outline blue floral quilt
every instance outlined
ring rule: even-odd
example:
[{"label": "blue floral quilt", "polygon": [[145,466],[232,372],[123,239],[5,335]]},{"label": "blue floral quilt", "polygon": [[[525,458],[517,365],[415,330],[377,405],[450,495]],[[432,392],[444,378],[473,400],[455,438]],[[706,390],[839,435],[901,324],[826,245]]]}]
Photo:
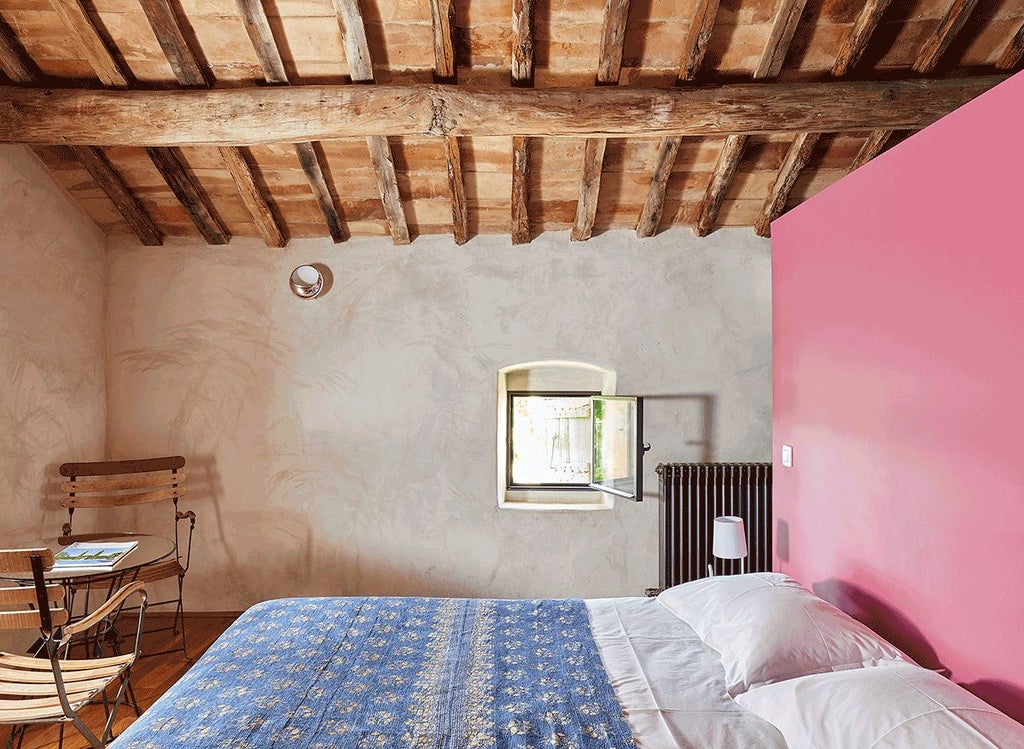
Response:
[{"label": "blue floral quilt", "polygon": [[192,669],[114,742],[115,749],[159,749],[177,747],[196,749],[362,749],[371,747],[425,749],[630,749],[635,744],[603,667],[591,630],[586,606],[579,600],[495,600],[407,598],[309,598],[268,601],[252,607],[224,633]]}]

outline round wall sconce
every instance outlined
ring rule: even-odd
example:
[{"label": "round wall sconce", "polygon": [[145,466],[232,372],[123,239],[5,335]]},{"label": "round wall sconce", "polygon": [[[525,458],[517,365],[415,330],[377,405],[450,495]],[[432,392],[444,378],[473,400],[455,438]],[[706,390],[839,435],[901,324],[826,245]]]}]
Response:
[{"label": "round wall sconce", "polygon": [[324,277],[320,270],[312,265],[300,265],[293,270],[290,276],[289,281],[292,292],[300,298],[310,299],[318,297],[324,289]]}]

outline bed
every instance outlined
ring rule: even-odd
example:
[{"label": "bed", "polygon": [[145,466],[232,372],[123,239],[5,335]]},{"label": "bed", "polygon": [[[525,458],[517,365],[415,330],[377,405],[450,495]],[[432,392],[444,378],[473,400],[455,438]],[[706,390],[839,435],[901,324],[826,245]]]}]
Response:
[{"label": "bed", "polygon": [[[281,599],[258,604],[244,613],[184,676],[114,742],[115,749],[219,749],[411,747],[437,749],[539,749],[543,747],[586,749],[681,749],[693,747],[881,747],[910,726],[915,732],[892,746],[1024,747],[1024,729],[965,691],[915,664],[864,627],[781,575],[762,573],[686,583],[655,598],[503,600],[407,598],[323,598]],[[852,708],[834,716],[835,688],[845,695],[873,688],[874,677],[886,680],[882,690],[903,712],[866,720]],[[791,717],[816,714],[816,701],[804,704],[805,685],[813,695],[822,692],[823,715],[806,726]],[[868,672],[869,679],[835,685],[853,670]],[[937,689],[921,709],[911,698]],[[959,725],[936,725],[935,713]],[[828,737],[835,726],[842,744]],[[967,740],[957,732],[970,723]],[[898,696],[905,682],[910,698]],[[959,692],[944,696],[945,684]]]}]

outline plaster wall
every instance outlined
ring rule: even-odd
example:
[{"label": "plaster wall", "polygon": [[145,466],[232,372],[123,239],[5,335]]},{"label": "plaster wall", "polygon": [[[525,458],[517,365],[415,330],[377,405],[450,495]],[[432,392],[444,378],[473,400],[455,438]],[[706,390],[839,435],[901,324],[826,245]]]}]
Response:
[{"label": "plaster wall", "polygon": [[[542,235],[528,247],[510,248],[507,237],[478,237],[460,249],[448,237],[423,236],[406,248],[358,238],[337,246],[321,241],[295,241],[283,252],[239,239],[220,249],[174,240],[156,251],[114,239],[109,246],[106,326],[110,458],[179,453],[188,457],[191,492],[184,504],[200,515],[187,603],[191,609],[239,610],[261,599],[294,594],[429,594],[485,596],[635,596],[657,581],[657,462],[680,460],[766,460],[771,446],[770,264],[768,243],[748,231],[726,230],[700,241],[677,230],[640,243],[632,233],[614,232],[577,245],[561,234]],[[618,370],[618,392],[647,395],[647,497],[641,505],[619,500],[613,510],[541,513],[497,508],[495,438],[497,370],[504,365],[542,359],[581,360]],[[333,271],[333,287],[317,300],[299,300],[287,288],[291,268],[310,261],[324,263]]]},{"label": "plaster wall", "polygon": [[103,456],[106,413],[103,328],[104,312],[104,236],[52,179],[33,153],[22,147],[0,145],[0,345],[0,535],[6,543],[16,544],[58,534],[65,511],[56,505],[57,466],[68,460]]}]

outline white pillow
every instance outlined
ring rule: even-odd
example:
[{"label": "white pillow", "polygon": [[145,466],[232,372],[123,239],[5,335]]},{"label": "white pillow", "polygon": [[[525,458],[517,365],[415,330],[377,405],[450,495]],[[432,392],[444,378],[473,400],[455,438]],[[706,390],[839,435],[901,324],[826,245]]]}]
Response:
[{"label": "white pillow", "polygon": [[704,642],[719,653],[726,673],[727,688],[733,696],[759,686],[810,674],[913,661],[865,626],[830,604],[815,596],[789,577],[775,572],[712,577],[676,586],[660,593],[658,601],[694,629]]},{"label": "white pillow", "polygon": [[938,674],[916,666],[900,665],[892,668],[871,668],[808,676],[763,687],[736,697],[737,702],[779,728],[791,749],[908,749],[914,747],[925,749],[982,749],[1024,747],[1024,727],[970,693]]}]

